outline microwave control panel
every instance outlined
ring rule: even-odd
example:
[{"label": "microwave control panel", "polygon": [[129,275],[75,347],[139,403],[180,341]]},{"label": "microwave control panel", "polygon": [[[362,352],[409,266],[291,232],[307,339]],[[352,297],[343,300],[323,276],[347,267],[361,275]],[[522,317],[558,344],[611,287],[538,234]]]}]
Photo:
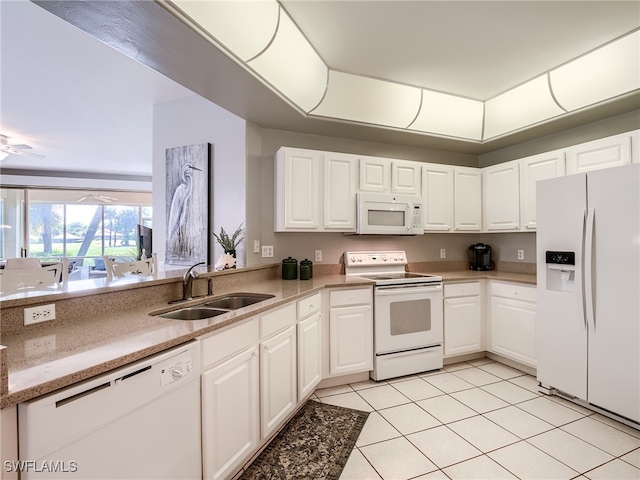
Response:
[{"label": "microwave control panel", "polygon": [[412,229],[418,229],[422,228],[422,224],[421,207],[420,205],[414,205],[413,208]]}]

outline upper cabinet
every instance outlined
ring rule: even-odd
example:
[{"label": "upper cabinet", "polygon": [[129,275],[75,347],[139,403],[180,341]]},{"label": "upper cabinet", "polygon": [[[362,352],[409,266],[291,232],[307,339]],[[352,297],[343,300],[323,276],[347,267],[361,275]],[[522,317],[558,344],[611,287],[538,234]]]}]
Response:
[{"label": "upper cabinet", "polygon": [[511,231],[520,229],[520,216],[519,164],[516,160],[483,169],[483,206],[484,228],[487,231],[507,230]]},{"label": "upper cabinet", "polygon": [[356,196],[358,192],[372,192],[423,197],[424,230],[428,232],[534,232],[536,228],[536,182],[550,178],[631,163],[640,163],[640,130],[638,130],[483,168],[465,167],[283,147],[275,155],[275,231],[352,232],[356,231]]},{"label": "upper cabinet", "polygon": [[391,192],[399,194],[416,196],[417,195],[421,195],[421,188],[420,184],[421,174],[421,163],[419,162],[393,160],[391,163]]},{"label": "upper cabinet", "polygon": [[536,182],[542,180],[565,175],[565,155],[564,151],[555,151],[520,159],[520,209],[521,229],[527,231],[534,231],[536,227]]},{"label": "upper cabinet", "polygon": [[454,169],[452,166],[432,164],[427,164],[422,167],[422,193],[424,204],[424,228],[428,231],[439,231],[448,232],[453,231],[454,221]]},{"label": "upper cabinet", "polygon": [[481,170],[469,167],[454,167],[454,230],[462,232],[475,231],[480,231],[482,226],[482,199]]},{"label": "upper cabinet", "polygon": [[356,225],[356,203],[355,199],[357,159],[350,155],[335,153],[324,153],[323,160],[324,176],[323,181],[324,204],[323,213],[323,224],[325,229],[339,231],[355,231]]},{"label": "upper cabinet", "polygon": [[367,192],[374,192],[385,193],[390,191],[391,185],[391,163],[388,159],[371,157],[362,157],[359,162],[360,166],[358,191]]},{"label": "upper cabinet", "polygon": [[[637,155],[638,131],[613,136],[577,145],[567,149],[567,174],[571,174],[628,164],[632,162],[632,151],[634,150],[635,162],[637,162]],[[632,144],[635,139],[636,147],[632,150]]]},{"label": "upper cabinet", "polygon": [[281,148],[276,154],[275,191],[276,204],[275,213],[275,231],[302,231],[317,230],[319,223],[319,152],[310,150],[287,148]]},{"label": "upper cabinet", "polygon": [[361,157],[359,163],[360,168],[359,173],[359,177],[358,192],[394,193],[408,195],[421,195],[420,178],[421,180],[421,167],[422,163],[418,162],[397,160],[393,160],[385,158],[369,157]]}]

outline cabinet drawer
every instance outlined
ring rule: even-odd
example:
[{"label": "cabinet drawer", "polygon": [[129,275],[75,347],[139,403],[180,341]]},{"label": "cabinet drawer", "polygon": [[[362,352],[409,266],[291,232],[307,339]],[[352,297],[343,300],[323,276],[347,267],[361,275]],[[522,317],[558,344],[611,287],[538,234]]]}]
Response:
[{"label": "cabinet drawer", "polygon": [[537,302],[537,291],[535,287],[512,283],[504,283],[492,282],[491,287],[491,295],[515,299],[532,302]]},{"label": "cabinet drawer", "polygon": [[372,290],[369,288],[363,288],[361,289],[335,290],[330,292],[330,307],[350,305],[368,304],[372,302]]},{"label": "cabinet drawer", "polygon": [[444,287],[444,297],[446,298],[466,296],[475,296],[480,295],[480,282],[467,282],[469,283],[445,284]]},{"label": "cabinet drawer", "polygon": [[207,367],[213,365],[234,354],[257,344],[259,339],[258,336],[258,319],[254,319],[238,326],[232,326],[228,329],[220,333],[211,335],[202,340],[202,351],[203,367]]},{"label": "cabinet drawer", "polygon": [[301,320],[316,312],[320,311],[321,305],[321,295],[322,294],[318,293],[311,296],[298,301],[297,304],[297,319]]},{"label": "cabinet drawer", "polygon": [[295,324],[296,320],[296,305],[293,302],[285,307],[266,314],[260,317],[260,338],[263,339],[282,330],[291,325]]}]

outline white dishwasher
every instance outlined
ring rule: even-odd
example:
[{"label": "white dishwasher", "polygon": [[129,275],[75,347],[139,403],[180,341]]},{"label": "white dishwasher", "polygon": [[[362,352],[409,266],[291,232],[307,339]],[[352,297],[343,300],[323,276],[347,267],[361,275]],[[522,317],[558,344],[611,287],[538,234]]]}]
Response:
[{"label": "white dishwasher", "polygon": [[21,479],[67,478],[88,479],[202,479],[201,456],[200,373],[200,342],[193,341],[75,385],[19,405],[19,448]]}]

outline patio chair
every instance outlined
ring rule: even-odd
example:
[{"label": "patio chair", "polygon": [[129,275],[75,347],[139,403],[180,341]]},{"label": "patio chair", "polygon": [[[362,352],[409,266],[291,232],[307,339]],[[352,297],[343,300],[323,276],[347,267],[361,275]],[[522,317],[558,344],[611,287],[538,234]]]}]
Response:
[{"label": "patio chair", "polygon": [[[68,276],[68,261],[65,257],[61,262],[46,266],[38,266],[34,268],[15,268],[20,264],[25,265],[28,262],[11,262],[13,265],[9,268],[6,267],[0,271],[0,297],[4,297],[20,293],[39,292],[52,292],[62,290],[64,284],[66,284]],[[38,261],[38,265],[40,264],[39,259],[32,259]]]},{"label": "patio chair", "polygon": [[119,278],[129,276],[149,276],[157,274],[157,254],[153,253],[151,258],[145,258],[135,261],[118,261],[105,255],[103,259],[106,267],[107,279],[109,281]]}]

